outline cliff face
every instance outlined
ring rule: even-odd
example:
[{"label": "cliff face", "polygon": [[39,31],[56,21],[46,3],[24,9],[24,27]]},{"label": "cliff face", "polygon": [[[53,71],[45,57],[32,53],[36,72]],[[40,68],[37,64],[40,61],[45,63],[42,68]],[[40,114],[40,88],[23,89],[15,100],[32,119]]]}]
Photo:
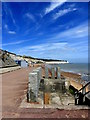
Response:
[{"label": "cliff face", "polygon": [[13,53],[6,51],[0,49],[0,67],[5,67],[12,66],[16,66],[17,64],[16,65],[15,60],[24,60],[28,62],[29,64],[34,63],[46,63],[50,64],[54,63],[58,64],[63,63],[68,63],[68,61],[66,60],[60,60],[46,59],[35,58],[28,56],[27,56],[23,55],[25,56],[17,55],[14,53]]},{"label": "cliff face", "polygon": [[5,52],[7,51],[0,50],[0,68],[13,66],[17,66],[17,65],[14,60],[10,57],[9,53]]},{"label": "cliff face", "polygon": [[30,65],[33,61],[33,63],[37,63],[42,62],[40,63],[44,62],[42,60],[38,60],[31,57],[23,56],[18,55],[11,53],[9,53],[10,57],[15,61],[16,60],[24,60],[28,62]]},{"label": "cliff face", "polygon": [[28,62],[29,64],[34,63],[41,63],[45,62],[42,60],[38,60],[34,58],[25,56],[17,55],[13,53],[6,51],[0,49],[0,67],[5,67],[14,66],[18,65],[15,63],[15,60],[24,60]]}]

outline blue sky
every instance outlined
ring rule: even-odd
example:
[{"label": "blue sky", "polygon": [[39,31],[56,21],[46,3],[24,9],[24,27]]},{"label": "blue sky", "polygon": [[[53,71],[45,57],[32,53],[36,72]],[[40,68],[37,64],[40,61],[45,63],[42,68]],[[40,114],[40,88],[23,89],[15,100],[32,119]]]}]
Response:
[{"label": "blue sky", "polygon": [[23,3],[18,2],[14,3],[2,3],[2,48],[11,52],[22,55],[26,55],[34,57],[42,58],[63,59],[67,60],[70,62],[87,62],[88,58],[88,3],[82,2],[84,3],[74,2],[64,2],[67,0],[63,0],[63,2],[59,2],[53,3],[54,2],[49,2],[43,3],[45,2]]}]

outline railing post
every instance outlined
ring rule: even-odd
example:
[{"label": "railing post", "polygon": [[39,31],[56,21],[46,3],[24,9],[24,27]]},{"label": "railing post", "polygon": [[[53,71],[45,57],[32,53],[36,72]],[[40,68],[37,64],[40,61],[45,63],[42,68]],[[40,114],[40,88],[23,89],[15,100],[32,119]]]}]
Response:
[{"label": "railing post", "polygon": [[82,94],[84,95],[83,97],[83,102],[85,102],[85,96],[84,94],[86,93],[86,88],[85,86],[82,90]]},{"label": "railing post", "polygon": [[49,67],[45,66],[45,78],[48,79],[48,78],[49,72],[48,74],[49,70],[48,72],[48,68]]},{"label": "railing post", "polygon": [[79,103],[79,97],[77,92],[75,95],[75,105],[78,105]]},{"label": "railing post", "polygon": [[55,71],[54,66],[52,69],[51,67],[52,79],[55,79]]}]

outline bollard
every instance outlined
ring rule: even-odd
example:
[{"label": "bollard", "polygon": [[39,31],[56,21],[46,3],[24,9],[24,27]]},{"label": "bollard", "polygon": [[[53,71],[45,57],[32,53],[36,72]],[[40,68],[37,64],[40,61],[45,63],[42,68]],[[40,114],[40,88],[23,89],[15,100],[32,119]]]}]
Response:
[{"label": "bollard", "polygon": [[[30,90],[32,90],[32,93],[35,95],[32,95],[36,97],[33,98],[37,99],[33,101],[37,101],[38,97],[38,74],[35,72],[32,73],[29,73],[29,78],[30,86]],[[31,96],[31,97],[32,97],[33,96]]]},{"label": "bollard", "polygon": [[60,79],[61,77],[61,73],[60,75],[61,70],[60,72],[60,67],[56,67],[56,71],[57,79]]},{"label": "bollard", "polygon": [[49,73],[48,74],[49,70],[48,72],[48,67],[45,66],[45,78],[48,79]]},{"label": "bollard", "polygon": [[51,68],[52,75],[52,79],[55,79],[55,69],[53,68]]},{"label": "bollard", "polygon": [[39,80],[40,82],[39,70],[37,69],[32,71],[34,72],[32,73],[37,73],[37,88],[38,90],[40,85]]},{"label": "bollard", "polygon": [[35,70],[39,70],[39,83],[40,85],[40,81],[42,78],[42,69],[43,68],[39,67]]}]

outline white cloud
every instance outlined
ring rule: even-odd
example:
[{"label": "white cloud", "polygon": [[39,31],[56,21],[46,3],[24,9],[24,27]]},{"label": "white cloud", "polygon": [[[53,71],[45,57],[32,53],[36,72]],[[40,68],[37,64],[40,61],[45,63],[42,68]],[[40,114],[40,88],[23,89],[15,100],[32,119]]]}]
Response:
[{"label": "white cloud", "polygon": [[14,19],[12,11],[8,5],[9,4],[4,3],[3,6],[3,8],[6,14],[9,15],[9,16],[11,19],[14,25],[16,24],[15,19]]},{"label": "white cloud", "polygon": [[20,44],[25,42],[30,41],[29,39],[27,40],[21,40],[14,42],[3,44],[1,45],[6,46],[15,45]]},{"label": "white cloud", "polygon": [[[84,23],[82,24],[77,27],[75,27],[71,29],[65,31],[61,33],[54,34],[47,39],[47,43],[40,44],[36,45],[30,45],[29,47],[29,45],[15,50],[17,54],[21,54],[22,55],[26,54],[26,55],[35,57],[44,58],[61,59],[66,59],[75,58],[73,57],[77,56],[77,59],[82,57],[84,54],[87,58],[88,50],[88,39],[87,41],[88,35],[87,37],[88,32],[88,28],[87,23]],[[82,31],[83,32],[78,32],[78,31]],[[66,41],[63,41],[64,40]],[[61,41],[63,42],[60,42]]]},{"label": "white cloud", "polygon": [[[48,36],[48,38],[42,40],[46,41],[51,42],[56,42],[65,41],[63,42],[68,41],[76,41],[74,42],[79,41],[84,38],[84,40],[85,38],[87,42],[88,36],[88,21],[72,28],[69,28],[67,25],[66,23],[65,26],[62,27],[68,27],[68,29],[64,30],[65,31],[56,32],[51,35]],[[59,25],[58,27],[60,27]],[[80,32],[81,31],[83,32]]]},{"label": "white cloud", "polygon": [[7,31],[8,29],[8,25],[6,23],[4,27]]},{"label": "white cloud", "polygon": [[32,14],[28,13],[27,13],[24,15],[34,22],[36,21],[34,16]]},{"label": "white cloud", "polygon": [[49,43],[36,45],[31,46],[27,46],[19,49],[18,52],[19,50],[19,54],[21,54],[24,53],[22,54],[29,52],[38,52],[39,53],[52,50],[60,49],[64,49],[65,46],[66,48],[67,43],[65,42],[61,42],[57,43]]},{"label": "white cloud", "polygon": [[[52,37],[52,38],[56,40],[59,39],[64,39],[62,38],[66,39],[66,40],[75,38],[77,41],[78,38],[82,38],[87,36],[88,39],[88,24],[86,23],[84,23],[78,26],[67,30],[56,34],[57,35],[53,34]],[[78,33],[78,31],[79,31],[79,32]],[[80,32],[81,31],[83,32]],[[54,38],[54,36],[55,36],[55,37]]]},{"label": "white cloud", "polygon": [[[39,55],[43,55],[44,58],[44,54],[48,53],[49,54],[50,52],[51,57],[53,53],[51,53],[51,51],[56,52],[58,57],[58,55],[61,56],[58,54],[62,54],[62,57],[64,52],[66,56],[67,53],[67,55],[72,53],[75,52],[78,54],[80,52],[87,50],[87,45],[88,47],[87,43],[88,33],[88,27],[87,23],[84,23],[78,26],[67,30],[60,33],[58,33],[54,34],[48,38],[46,40],[48,43],[45,43],[37,45],[32,45],[28,46],[18,49],[17,53],[20,52],[18,53],[23,55],[24,54],[28,55],[26,54],[31,53],[29,54],[35,57],[38,57]],[[73,41],[70,43],[68,42]],[[82,38],[85,37],[84,39]],[[45,41],[45,39],[43,40]],[[81,31],[83,32],[80,32]],[[81,38],[83,39],[80,39]],[[61,41],[63,42],[60,42]]]},{"label": "white cloud", "polygon": [[18,42],[14,42],[3,44],[3,46],[5,46],[14,45],[22,43],[22,41],[16,41]]},{"label": "white cloud", "polygon": [[56,19],[70,12],[78,10],[76,8],[70,9],[72,8],[67,8],[69,9],[59,10],[59,13],[58,11],[55,15],[54,13],[53,19]]},{"label": "white cloud", "polygon": [[9,34],[16,34],[16,32],[14,31],[8,31]]},{"label": "white cloud", "polygon": [[52,2],[49,7],[48,6],[45,10],[45,14],[47,14],[55,9],[61,5],[68,0],[59,0],[56,2]]},{"label": "white cloud", "polygon": [[12,9],[8,9],[12,20],[14,25],[16,25],[16,22],[13,16],[13,14],[11,10]]},{"label": "white cloud", "polygon": [[83,28],[85,29],[80,29],[76,31],[77,34],[81,34],[85,32],[87,32],[88,28],[86,27]]},{"label": "white cloud", "polygon": [[14,51],[18,54],[24,55],[24,54],[35,57],[44,58],[49,58],[58,59],[62,58],[60,59],[65,59],[69,57],[70,59],[70,57],[74,57],[76,55],[74,54],[81,56],[82,56],[82,54],[86,51],[88,51],[88,48],[86,44],[87,43],[83,44],[84,42],[79,43],[81,42],[69,44],[68,42],[58,42],[56,43],[48,43],[36,45],[28,46],[23,47],[19,49],[17,49]]},{"label": "white cloud", "polygon": [[7,23],[6,25],[5,23],[4,27],[9,34],[16,34],[16,32],[14,31],[9,30]]}]

